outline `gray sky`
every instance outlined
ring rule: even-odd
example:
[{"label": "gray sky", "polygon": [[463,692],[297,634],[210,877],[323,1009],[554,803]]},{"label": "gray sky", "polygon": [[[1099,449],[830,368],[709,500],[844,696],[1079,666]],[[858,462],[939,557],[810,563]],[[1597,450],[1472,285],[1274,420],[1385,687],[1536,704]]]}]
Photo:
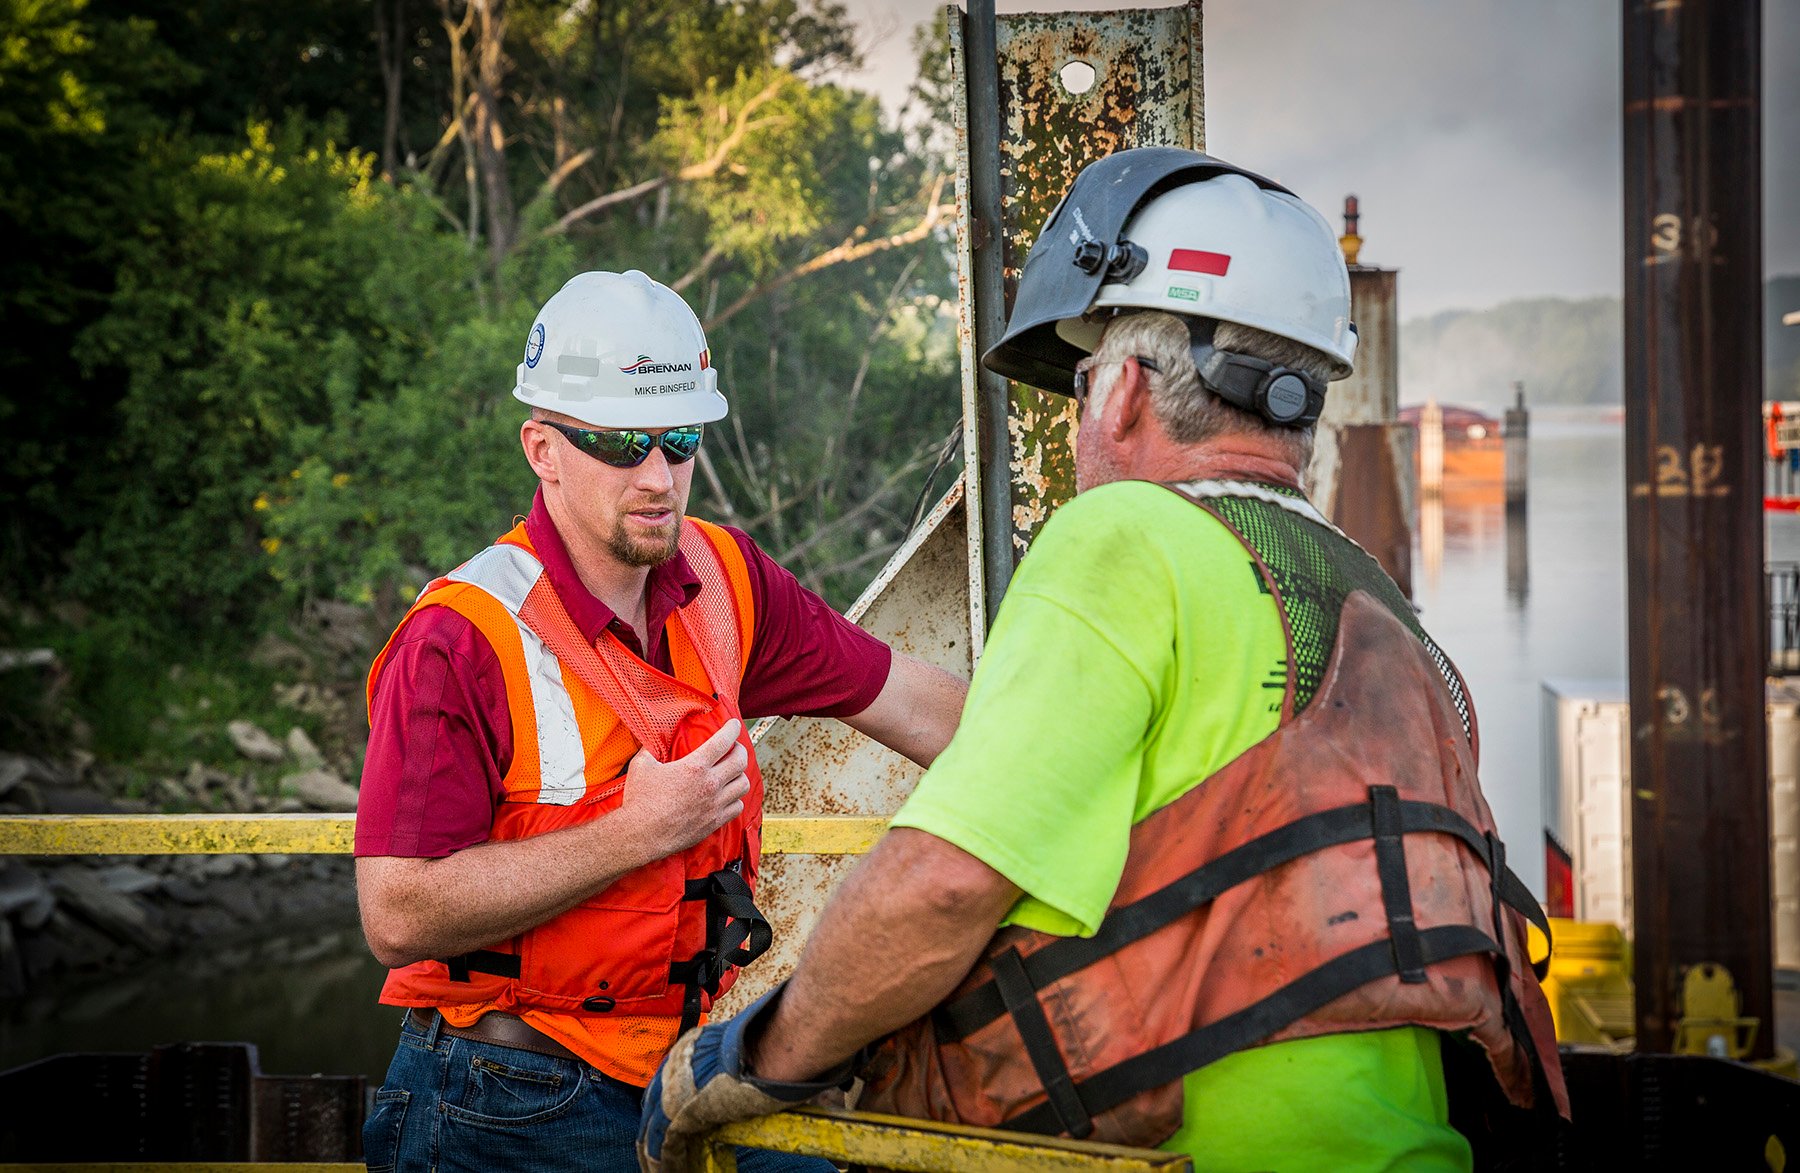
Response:
[{"label": "gray sky", "polygon": [[[1338,223],[1344,194],[1361,197],[1365,262],[1400,268],[1402,317],[1537,295],[1583,296],[1618,293],[1621,279],[1620,176],[1620,21],[1618,0],[1213,0],[1204,8],[1208,150],[1287,183]],[[1800,273],[1800,1],[1764,0],[1764,224],[1767,274]],[[913,75],[910,30],[940,6],[930,0],[847,0],[871,42],[868,70],[847,80],[897,105]],[[1097,0],[1029,3],[999,0],[1000,12],[1137,6]]]}]

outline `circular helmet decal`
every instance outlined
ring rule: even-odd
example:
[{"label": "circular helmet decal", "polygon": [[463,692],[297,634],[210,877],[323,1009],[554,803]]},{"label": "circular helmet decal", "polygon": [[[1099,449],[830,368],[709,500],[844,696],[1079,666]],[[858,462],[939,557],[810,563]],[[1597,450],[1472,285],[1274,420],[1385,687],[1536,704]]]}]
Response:
[{"label": "circular helmet decal", "polygon": [[529,368],[535,368],[542,356],[546,338],[544,325],[540,322],[535,324],[528,338],[525,354],[525,365]]}]

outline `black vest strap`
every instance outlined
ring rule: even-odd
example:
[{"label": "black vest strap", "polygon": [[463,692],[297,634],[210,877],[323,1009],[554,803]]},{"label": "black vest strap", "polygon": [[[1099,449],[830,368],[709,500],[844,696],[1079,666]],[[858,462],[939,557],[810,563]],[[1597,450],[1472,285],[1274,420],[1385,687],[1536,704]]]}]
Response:
[{"label": "black vest strap", "polygon": [[992,959],[992,968],[1002,996],[1019,1032],[1029,1058],[1048,1095],[1047,1105],[1055,1112],[1062,1131],[1077,1139],[1089,1137],[1094,1127],[1091,1117],[1084,1108],[1041,1005],[1023,970],[1020,955],[1015,949],[1008,949]]},{"label": "black vest strap", "polygon": [[[1397,972],[1394,952],[1388,940],[1377,940],[1326,963],[1243,1010],[1098,1073],[1074,1087],[1084,1113],[1098,1115],[1147,1090],[1160,1087],[1232,1053],[1259,1043],[1283,1028],[1364,985]],[[1499,952],[1499,944],[1475,927],[1446,926],[1423,930],[1419,935],[1420,958],[1427,965],[1469,954]],[[1060,1110],[1048,1101],[1002,1123],[1001,1128],[1054,1135],[1064,1128]]]},{"label": "black vest strap", "polygon": [[697,1024],[702,1010],[702,990],[707,997],[715,996],[728,968],[746,965],[766,952],[772,942],[772,925],[754,905],[750,885],[736,867],[720,870],[684,885],[684,901],[705,901],[706,945],[687,960],[671,963],[668,981],[687,987],[680,1028],[683,1033]]},{"label": "black vest strap", "polygon": [[1394,958],[1394,966],[1401,982],[1407,984],[1423,984],[1427,981],[1417,925],[1414,915],[1405,855],[1398,794],[1393,786],[1371,786],[1370,792],[1371,837],[1374,843],[1377,870]]},{"label": "black vest strap", "polygon": [[[1110,955],[1204,905],[1232,887],[1319,849],[1372,838],[1372,803],[1358,803],[1309,815],[1231,850],[1159,890],[1109,912],[1093,937],[1060,939],[1023,958],[1022,967],[1034,990],[1042,989]],[[1496,877],[1502,901],[1518,910],[1549,939],[1549,922],[1528,889],[1500,858],[1497,869],[1488,840],[1457,812],[1439,804],[1402,800],[1398,802],[1401,833],[1441,833],[1456,836]],[[990,1024],[1007,1012],[996,983],[988,982],[931,1012],[938,1043],[955,1042]]]},{"label": "black vest strap", "polygon": [[485,950],[475,950],[441,960],[448,968],[450,981],[469,982],[471,973],[479,973],[517,980],[521,974],[521,960],[519,954]]}]

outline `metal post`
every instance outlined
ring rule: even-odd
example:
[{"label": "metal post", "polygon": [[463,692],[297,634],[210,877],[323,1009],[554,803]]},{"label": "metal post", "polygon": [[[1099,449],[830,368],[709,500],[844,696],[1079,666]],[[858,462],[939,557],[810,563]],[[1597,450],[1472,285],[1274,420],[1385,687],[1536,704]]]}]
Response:
[{"label": "metal post", "polygon": [[1758,0],[1623,0],[1625,289],[1632,816],[1637,1047],[1648,1052],[1670,1050],[1680,1017],[1682,974],[1702,961],[1725,965],[1742,994],[1742,1012],[1761,1021],[1754,1058],[1769,1055],[1772,1026],[1769,827],[1766,783],[1758,421],[1761,395],[1760,6]]},{"label": "metal post", "polygon": [[1504,486],[1505,505],[1509,515],[1525,510],[1528,498],[1528,454],[1529,412],[1524,403],[1524,382],[1514,382],[1515,404],[1505,410],[1502,432],[1503,440]]},{"label": "metal post", "polygon": [[[1002,337],[1005,319],[1003,276],[1004,237],[1001,196],[998,51],[995,0],[970,0],[966,17],[965,60],[969,193],[972,228],[971,238],[974,353],[976,360]],[[983,540],[982,570],[986,625],[991,626],[1014,569],[1010,439],[1007,430],[1009,399],[1007,380],[978,366],[976,395],[981,500],[968,505],[980,509]]]}]

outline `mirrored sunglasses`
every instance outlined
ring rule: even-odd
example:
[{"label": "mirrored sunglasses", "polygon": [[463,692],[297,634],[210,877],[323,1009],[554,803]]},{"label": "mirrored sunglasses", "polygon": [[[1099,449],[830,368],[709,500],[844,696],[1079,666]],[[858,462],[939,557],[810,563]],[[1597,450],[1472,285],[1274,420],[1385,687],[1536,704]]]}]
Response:
[{"label": "mirrored sunglasses", "polygon": [[564,435],[582,453],[612,467],[631,468],[643,463],[653,449],[660,446],[667,461],[672,465],[684,463],[694,457],[702,441],[703,429],[700,425],[668,429],[658,433],[639,430],[581,429],[544,419],[545,424]]}]

